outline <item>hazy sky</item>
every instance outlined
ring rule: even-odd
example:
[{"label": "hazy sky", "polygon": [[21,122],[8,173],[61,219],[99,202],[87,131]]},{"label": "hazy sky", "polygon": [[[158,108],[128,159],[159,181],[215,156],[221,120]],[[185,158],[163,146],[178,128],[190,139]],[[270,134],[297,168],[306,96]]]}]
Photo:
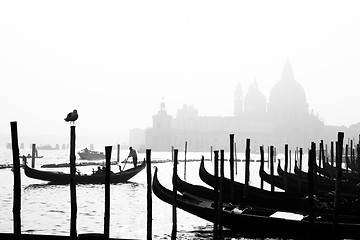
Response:
[{"label": "hazy sky", "polygon": [[327,124],[347,126],[360,121],[360,112],[358,108],[360,72],[360,1],[354,1],[180,1],[11,1],[0,1],[0,77],[1,85],[0,104],[1,108],[0,133],[10,133],[10,121],[17,121],[19,134],[38,134],[69,135],[69,125],[63,120],[67,113],[74,109],[78,109],[77,134],[86,135],[112,136],[122,138],[127,135],[129,129],[151,127],[152,117],[158,110],[163,96],[168,112],[172,115],[186,103],[198,109],[200,115],[215,116],[229,116],[233,114],[233,94],[236,84],[240,82],[244,90],[256,79],[259,87],[267,98],[273,85],[280,80],[283,67],[288,58],[293,67],[295,78],[305,89],[310,110],[314,109]]}]

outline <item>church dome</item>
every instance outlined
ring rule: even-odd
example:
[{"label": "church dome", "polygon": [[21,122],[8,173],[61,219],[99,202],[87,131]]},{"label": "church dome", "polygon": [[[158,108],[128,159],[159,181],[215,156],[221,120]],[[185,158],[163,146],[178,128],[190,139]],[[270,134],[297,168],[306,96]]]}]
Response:
[{"label": "church dome", "polygon": [[266,97],[258,88],[256,80],[249,88],[249,90],[244,99],[244,112],[253,114],[254,113],[265,113],[266,111]]},{"label": "church dome", "polygon": [[299,112],[306,113],[308,108],[305,91],[302,86],[296,81],[295,81],[293,73],[292,68],[289,62],[287,62],[284,67],[284,68],[281,80],[272,87],[269,98],[269,103],[268,108],[269,112],[288,111],[294,111],[295,109]]}]

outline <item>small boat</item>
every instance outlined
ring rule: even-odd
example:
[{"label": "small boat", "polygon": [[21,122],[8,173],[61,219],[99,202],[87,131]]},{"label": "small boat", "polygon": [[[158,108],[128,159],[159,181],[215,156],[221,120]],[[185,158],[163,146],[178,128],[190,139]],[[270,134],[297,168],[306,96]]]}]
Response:
[{"label": "small boat", "polygon": [[78,152],[78,156],[79,155],[81,160],[100,160],[105,159],[105,154],[102,152],[98,151],[90,150],[87,148],[85,148]]},{"label": "small boat", "polygon": [[[29,167],[25,161],[24,166],[25,175],[28,177],[40,180],[47,181],[53,184],[70,184],[71,177],[70,174],[57,171],[58,172],[52,171],[46,171],[34,169]],[[120,183],[125,182],[129,180],[140,172],[144,169],[147,164],[144,160],[139,166],[115,173],[110,173],[110,183]],[[79,184],[105,184],[105,173],[101,172],[95,172],[89,175],[85,174],[81,174],[79,173],[75,175],[75,182]]]},{"label": "small boat", "polygon": [[[92,161],[88,162],[78,162],[76,163],[76,167],[87,166],[104,166],[106,165],[105,161],[99,162],[95,161]],[[41,165],[41,168],[63,168],[70,167],[70,163],[56,163],[58,164],[53,163],[51,164],[47,164]],[[116,161],[111,161],[110,164],[112,165],[116,165],[119,163]]]},{"label": "small boat", "polygon": [[214,208],[214,201],[206,199],[188,197],[185,195],[177,194],[161,185],[157,177],[158,168],[155,168],[152,187],[153,193],[161,200],[169,204],[173,204],[174,198],[176,195],[176,207],[203,219],[211,222],[215,222],[217,213],[220,212],[221,220],[224,227],[229,228],[243,237],[258,238],[301,238],[324,239],[353,238],[358,238],[358,232],[360,226],[358,218],[353,219],[339,218],[337,223],[332,223],[332,217],[329,219],[315,216],[313,220],[309,220],[309,215],[303,215],[290,212],[283,212],[275,209],[257,208],[249,206],[233,205],[225,203],[220,210]]},{"label": "small boat", "polygon": [[0,164],[0,169],[12,168],[12,164]]}]

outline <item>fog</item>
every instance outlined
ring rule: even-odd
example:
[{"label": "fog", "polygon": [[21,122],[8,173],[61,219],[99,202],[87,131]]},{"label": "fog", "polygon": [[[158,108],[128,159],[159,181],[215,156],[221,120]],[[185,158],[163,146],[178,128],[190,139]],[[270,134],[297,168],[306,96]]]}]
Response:
[{"label": "fog", "polygon": [[314,110],[327,125],[350,125],[359,122],[360,112],[357,108],[360,74],[360,20],[358,1],[182,1],[178,2],[168,1],[0,1],[0,57],[1,105],[0,134],[10,134],[10,121],[17,121],[20,137],[39,135],[69,136],[69,124],[63,120],[72,109],[78,109],[79,118],[76,122],[77,135],[81,137],[96,136],[120,142],[128,141],[128,131],[133,128],[146,128],[152,126],[152,116],[158,112],[163,97],[169,114],[175,116],[177,110],[185,104],[194,106],[201,116],[233,116],[233,96],[236,85],[240,83],[244,91],[256,80],[259,88],[268,99],[271,88],[280,80],[284,64],[288,61],[292,64],[295,79],[304,87],[310,111]]}]

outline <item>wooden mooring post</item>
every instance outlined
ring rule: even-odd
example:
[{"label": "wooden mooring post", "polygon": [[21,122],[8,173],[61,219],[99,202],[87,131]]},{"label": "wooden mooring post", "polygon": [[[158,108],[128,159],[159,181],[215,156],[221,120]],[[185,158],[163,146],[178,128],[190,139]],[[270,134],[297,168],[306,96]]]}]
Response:
[{"label": "wooden mooring post", "polygon": [[214,230],[213,239],[218,239],[219,236],[218,235],[219,223],[218,225],[219,217],[218,211],[219,199],[219,170],[218,162],[219,160],[219,152],[220,151],[216,150],[214,152],[214,182],[215,180],[214,187],[214,227],[213,232]]},{"label": "wooden mooring post", "polygon": [[316,144],[314,143],[312,143],[313,152],[314,156],[313,155],[314,160],[312,161],[313,167],[313,194],[317,194],[318,187],[317,184],[318,180],[316,166]]},{"label": "wooden mooring post", "polygon": [[184,163],[184,179],[186,182],[186,164],[187,150],[187,140],[185,143],[185,148]]},{"label": "wooden mooring post", "polygon": [[308,171],[307,175],[308,181],[308,190],[309,208],[309,221],[312,227],[314,223],[314,162],[316,158],[315,144],[313,141],[311,144],[311,149],[309,150],[308,165]]},{"label": "wooden mooring post", "polygon": [[246,149],[245,166],[245,182],[243,196],[245,198],[249,197],[248,196],[250,176],[250,139],[246,139]]},{"label": "wooden mooring post", "polygon": [[348,144],[346,144],[345,148],[345,152],[346,166],[346,173],[350,172],[349,171],[349,164],[348,149]]},{"label": "wooden mooring post", "polygon": [[32,158],[31,167],[34,168],[35,168],[35,164],[36,150],[36,144],[32,144]]},{"label": "wooden mooring post", "polygon": [[119,165],[120,159],[120,144],[117,144],[117,162]]},{"label": "wooden mooring post", "polygon": [[152,239],[152,198],[151,179],[152,181],[151,172],[151,149],[146,149],[146,154],[147,172],[147,239],[150,240]]},{"label": "wooden mooring post", "polygon": [[173,165],[173,175],[172,179],[173,189],[172,215],[173,221],[173,225],[171,237],[172,240],[175,240],[177,235],[177,212],[176,208],[177,194],[177,183],[176,179],[177,175],[178,154],[178,149],[174,149],[173,152],[173,160],[174,158]]},{"label": "wooden mooring post", "polygon": [[[260,165],[261,163],[260,168],[262,172],[264,169],[264,146],[262,146],[264,145],[260,146]],[[264,181],[261,177],[261,183],[260,188],[263,189],[264,189]]]},{"label": "wooden mooring post", "polygon": [[341,195],[341,190],[342,170],[342,157],[343,143],[344,133],[339,131],[338,135],[338,139],[336,149],[336,169],[337,169],[336,173],[335,192],[334,203],[333,218],[333,222],[336,229],[336,227],[338,220],[338,211]]},{"label": "wooden mooring post", "polygon": [[230,134],[230,157],[229,161],[230,165],[230,181],[231,179],[230,188],[230,202],[233,203],[234,201],[234,134]]},{"label": "wooden mooring post", "polygon": [[331,141],[331,166],[334,166],[334,143],[335,142]]},{"label": "wooden mooring post", "polygon": [[77,219],[77,210],[76,193],[76,189],[75,176],[76,170],[75,159],[76,161],[75,152],[75,126],[71,126],[70,137],[70,192],[71,208],[70,229],[70,236],[72,237],[76,237],[77,235],[76,223]]},{"label": "wooden mooring post", "polygon": [[[321,140],[319,145],[319,149],[318,162],[318,167],[321,167],[322,163],[321,165],[322,159],[322,140]],[[316,173],[318,172],[316,171],[315,171]]]},{"label": "wooden mooring post", "polygon": [[219,232],[219,238],[222,239],[223,231],[222,217],[223,201],[223,191],[224,173],[224,150],[220,150],[220,180],[219,195],[219,199],[218,214]]},{"label": "wooden mooring post", "polygon": [[274,184],[274,147],[272,146],[270,146],[270,174],[271,180],[270,178],[271,184],[271,192],[274,192],[275,189]]},{"label": "wooden mooring post", "polygon": [[108,238],[109,238],[110,228],[110,170],[111,166],[110,161],[111,163],[111,158],[112,146],[106,146],[105,149],[106,164],[105,173],[105,205],[104,224],[104,236]]},{"label": "wooden mooring post", "polygon": [[287,176],[288,168],[288,144],[285,144],[285,158],[284,173],[284,188],[285,192],[288,192],[288,174]]},{"label": "wooden mooring post", "polygon": [[291,173],[292,165],[291,154],[292,156],[291,151],[290,149],[289,152],[289,167],[288,172]]},{"label": "wooden mooring post", "polygon": [[18,139],[17,122],[12,122],[10,123],[11,127],[12,151],[13,157],[13,171],[14,177],[13,198],[13,231],[15,235],[20,235],[21,233],[21,185],[20,164],[19,150],[18,143]]},{"label": "wooden mooring post", "polygon": [[[298,191],[300,194],[302,187],[302,171],[300,171],[298,179]],[[303,150],[301,147],[299,150],[299,169],[302,170],[302,160]]]},{"label": "wooden mooring post", "polygon": [[353,171],[352,170],[353,174],[355,171],[353,169],[355,169],[355,166],[353,154],[353,140],[351,140],[350,143],[350,150],[349,148],[350,152],[350,164],[352,165],[350,165],[352,169]]}]

